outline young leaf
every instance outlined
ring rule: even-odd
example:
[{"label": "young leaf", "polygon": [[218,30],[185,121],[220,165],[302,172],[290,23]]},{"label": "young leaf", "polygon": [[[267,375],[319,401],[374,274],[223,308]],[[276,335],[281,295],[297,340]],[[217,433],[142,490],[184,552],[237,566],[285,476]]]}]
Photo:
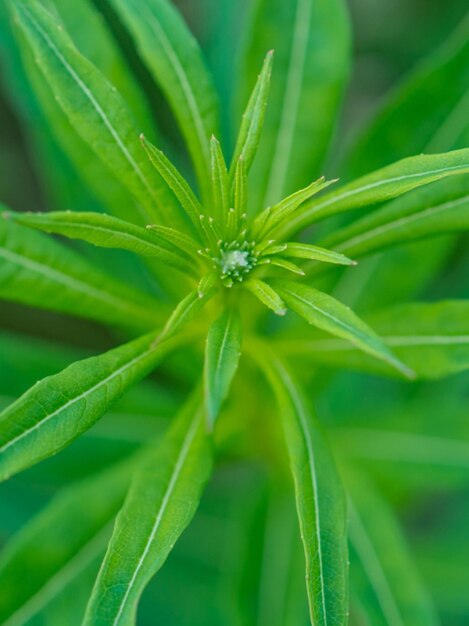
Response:
[{"label": "young leaf", "polygon": [[453,232],[469,230],[469,176],[462,176],[444,180],[422,189],[418,189],[401,198],[398,198],[350,225],[337,231],[326,240],[326,245],[334,245],[338,250],[357,257],[366,255],[406,242]]},{"label": "young leaf", "polygon": [[211,169],[212,191],[212,214],[216,219],[218,224],[225,225],[227,219],[230,201],[230,188],[226,164],[220,144],[216,137],[212,136],[210,144],[211,154]]},{"label": "young leaf", "polygon": [[228,309],[216,320],[212,324],[208,332],[205,351],[204,383],[205,393],[205,402],[209,423],[213,427],[223,402],[227,395],[238,366],[241,353],[241,322],[238,311],[233,309]]},{"label": "young leaf", "polygon": [[[112,532],[111,524],[124,499],[137,459],[133,458],[62,491],[34,518],[25,525],[6,545],[1,555],[0,574],[0,619],[3,624],[26,624],[53,599],[65,586],[69,584],[98,556],[104,554],[107,542]],[[24,576],[26,570],[29,576]]]},{"label": "young leaf", "polygon": [[274,256],[272,257],[265,257],[261,259],[258,263],[258,265],[271,265],[276,266],[301,276],[306,275],[302,268],[288,260],[278,257]]},{"label": "young leaf", "polygon": [[177,249],[163,237],[153,234],[144,228],[108,215],[90,212],[66,212],[34,213],[19,213],[7,212],[3,214],[4,218],[11,219],[17,223],[49,233],[57,234],[72,238],[81,239],[98,246],[110,248],[118,248],[128,250],[142,256],[154,257],[162,262],[187,272],[193,272],[195,268],[193,262],[188,256]]},{"label": "young leaf", "polygon": [[282,299],[274,289],[267,283],[259,279],[251,278],[243,282],[244,288],[248,290],[266,306],[272,310],[276,314],[283,317],[287,311],[285,304]]},{"label": "young leaf", "polygon": [[246,173],[248,173],[255,156],[259,142],[264,120],[267,105],[272,69],[274,51],[270,50],[266,55],[263,66],[256,83],[243,116],[235,148],[230,171],[231,176],[234,175],[239,159],[244,161]]},{"label": "young leaf", "polygon": [[[409,365],[419,378],[428,379],[436,379],[467,370],[469,366],[469,302],[465,300],[430,303],[414,303],[395,306],[370,315],[366,319],[379,334],[384,343]],[[282,342],[282,350],[296,358],[300,358],[302,354],[313,357],[316,362],[331,366],[375,372],[387,373],[389,369],[380,367],[378,363],[357,351],[349,343],[336,339],[314,338],[310,340],[303,338],[299,341],[293,340]]]},{"label": "young leaf", "polygon": [[211,471],[212,455],[210,440],[206,432],[198,393],[184,409],[167,435],[154,448],[154,453],[136,473],[123,508],[118,516],[112,537],[86,612],[83,626],[105,623],[120,626],[134,623],[138,600],[147,583],[163,565],[174,544],[191,520],[197,508],[201,493]]},{"label": "young leaf", "polygon": [[191,237],[178,230],[164,226],[151,224],[145,227],[156,234],[158,238],[166,241],[177,248],[182,252],[190,255],[195,259],[199,260],[198,250],[200,249],[200,245]]},{"label": "young leaf", "polygon": [[347,471],[346,485],[350,496],[349,503],[349,529],[351,545],[352,567],[351,572],[357,574],[351,577],[352,589],[373,625],[382,626],[397,624],[404,626],[437,626],[439,620],[428,593],[423,586],[393,515],[379,495],[363,477]]},{"label": "young leaf", "polygon": [[287,246],[281,254],[290,258],[299,258],[318,261],[328,263],[343,265],[355,265],[356,263],[347,257],[340,253],[317,246],[309,244],[290,242],[285,245]]},{"label": "young leaf", "polygon": [[262,139],[253,172],[259,193],[255,196],[256,203],[261,206],[274,204],[287,194],[306,185],[311,178],[320,175],[323,161],[327,151],[348,70],[349,44],[348,22],[345,3],[340,0],[326,0],[320,3],[313,0],[259,0],[253,12],[254,19],[249,29],[249,39],[243,66],[244,94],[253,82],[257,60],[269,48],[275,48],[275,70],[272,77],[269,105],[265,120]]},{"label": "young leaf", "polygon": [[[139,144],[137,130],[123,100],[116,90],[92,64],[78,52],[60,23],[36,0],[20,0],[14,3],[14,13],[45,78],[71,123],[95,152],[140,201],[150,215],[157,219],[163,219],[174,206],[169,191],[145,159]],[[178,219],[177,211],[173,212],[173,218]]]},{"label": "young leaf", "polygon": [[287,306],[311,324],[334,335],[347,339],[361,350],[389,364],[408,378],[414,377],[412,370],[398,360],[375,332],[366,324],[356,316],[352,310],[329,295],[303,284],[284,281],[275,281],[274,285],[276,290],[285,302]]},{"label": "young leaf", "polygon": [[436,155],[422,155],[410,157],[399,161],[365,176],[320,198],[306,203],[281,231],[284,237],[289,233],[293,233],[306,226],[319,220],[345,211],[349,211],[372,204],[378,203],[401,195],[416,188],[439,180],[449,176],[469,173],[469,149],[463,149]]},{"label": "young leaf", "polygon": [[[228,227],[229,237],[233,238],[237,235],[242,218],[247,214],[248,206],[248,185],[246,165],[243,157],[239,157],[235,168],[233,190],[233,213],[229,212],[228,223],[231,228]],[[232,219],[232,223],[230,226],[230,214]]]},{"label": "young leaf", "polygon": [[174,349],[175,341],[158,342],[158,333],[154,332],[95,357],[88,358],[74,363],[58,374],[43,379],[0,414],[0,481],[58,452],[95,423],[125,390],[150,372],[169,350]]},{"label": "young leaf", "polygon": [[147,330],[164,323],[165,311],[161,304],[144,294],[119,282],[93,266],[76,253],[42,234],[26,229],[0,217],[0,294],[2,298],[30,305],[93,319],[128,328]]},{"label": "young leaf", "polygon": [[330,624],[345,626],[348,612],[348,567],[345,498],[340,480],[320,425],[308,406],[300,389],[282,362],[273,354],[266,355],[262,344],[253,356],[259,360],[260,365],[268,377],[276,396],[287,444],[295,487],[297,509],[306,562],[306,576],[311,622],[315,626],[326,626]]},{"label": "young leaf", "polygon": [[189,293],[176,307],[167,322],[160,335],[160,339],[164,338],[166,339],[172,335],[185,324],[193,319],[203,308],[208,301],[214,296],[216,289],[211,279],[211,275],[209,274],[209,281],[206,285],[207,289],[201,289],[201,285],[197,289]]},{"label": "young leaf", "polygon": [[209,138],[213,133],[218,134],[218,107],[216,93],[210,76],[206,69],[197,43],[174,6],[166,0],[153,0],[152,4],[145,0],[109,0],[111,5],[130,32],[141,56],[164,93],[178,121],[193,160],[204,199],[210,199],[210,159]]}]

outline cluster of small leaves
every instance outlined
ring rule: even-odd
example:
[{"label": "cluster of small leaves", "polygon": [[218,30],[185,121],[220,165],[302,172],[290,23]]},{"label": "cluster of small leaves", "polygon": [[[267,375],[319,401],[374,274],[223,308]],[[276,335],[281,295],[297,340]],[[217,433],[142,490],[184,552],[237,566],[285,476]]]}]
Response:
[{"label": "cluster of small leaves", "polygon": [[[126,390],[152,372],[168,355],[204,342],[203,375],[191,380],[193,391],[166,434],[147,444],[131,458],[55,501],[9,548],[0,569],[0,615],[5,624],[27,623],[34,598],[93,537],[106,552],[83,618],[83,626],[134,624],[140,596],[194,515],[213,466],[214,437],[238,369],[242,350],[265,378],[276,400],[290,461],[305,561],[310,620],[314,626],[343,626],[348,620],[348,517],[353,555],[370,581],[368,594],[357,584],[354,592],[365,612],[381,615],[376,623],[434,624],[390,513],[358,472],[336,467],[323,430],[299,381],[302,364],[344,366],[408,378],[442,376],[468,368],[468,305],[466,301],[405,305],[365,321],[332,295],[310,284],[332,271],[348,268],[353,272],[359,258],[393,246],[435,235],[469,229],[469,149],[406,157],[342,185],[322,177],[294,192],[299,170],[314,171],[323,160],[345,76],[347,54],[345,17],[341,1],[330,0],[324,10],[311,0],[295,1],[286,9],[291,30],[281,32],[284,39],[294,38],[299,23],[306,31],[279,52],[279,80],[275,83],[274,52],[269,51],[248,99],[231,158],[227,159],[217,138],[219,125],[216,93],[197,45],[169,0],[109,0],[109,6],[132,37],[139,56],[166,97],[184,137],[197,180],[195,189],[166,154],[135,126],[132,109],[109,80],[77,48],[58,17],[38,0],[11,0],[9,5],[26,65],[54,120],[64,122],[61,132],[79,142],[123,191],[119,208],[108,200],[109,213],[92,211],[15,212],[4,207],[0,227],[0,297],[17,302],[90,318],[141,336],[100,355],[82,359],[31,387],[0,414],[0,477],[4,480],[59,452],[97,422]],[[129,252],[141,258],[166,296],[160,299],[114,276],[44,233]],[[302,97],[318,63],[312,30],[331,27],[323,10],[338,15],[329,44],[336,46],[324,71],[331,79],[317,89],[324,118],[305,123],[311,116]],[[34,571],[27,590],[15,589],[16,572],[25,566],[32,545],[48,545],[55,530],[72,518],[82,534],[48,557],[48,572]],[[368,214],[335,229],[314,245],[296,235],[321,220],[366,207]],[[303,327],[282,326],[273,339],[264,331],[267,312],[283,317],[289,310],[303,320]],[[280,14],[280,8],[261,1],[258,19]],[[389,551],[393,551],[402,575],[395,573]],[[410,603],[402,589],[404,584],[415,592]],[[80,511],[80,501],[91,502],[87,515]],[[259,36],[254,46],[272,47]],[[106,532],[117,513],[112,533]]]}]

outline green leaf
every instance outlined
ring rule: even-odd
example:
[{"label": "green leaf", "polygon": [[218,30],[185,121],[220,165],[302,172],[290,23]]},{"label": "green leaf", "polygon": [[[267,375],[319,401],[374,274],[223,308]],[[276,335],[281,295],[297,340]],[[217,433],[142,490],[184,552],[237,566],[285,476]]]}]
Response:
[{"label": "green leaf", "polygon": [[[196,290],[190,292],[176,307],[167,322],[159,338],[167,338],[171,336],[184,325],[193,319],[203,308],[210,299],[214,296],[216,289],[212,281],[212,275],[208,274],[208,284],[204,284],[204,289],[200,284]],[[201,282],[206,283],[203,276]]]},{"label": "green leaf", "polygon": [[153,454],[138,471],[133,481],[123,508],[117,519],[113,535],[85,615],[83,626],[99,624],[129,625],[135,623],[137,604],[143,590],[149,581],[162,566],[178,538],[191,520],[197,508],[202,490],[210,474],[212,462],[211,443],[206,431],[198,393],[184,409],[169,432],[154,449]]},{"label": "green leaf", "polygon": [[255,156],[263,127],[269,92],[274,52],[272,49],[266,55],[262,69],[259,75],[243,116],[235,148],[230,170],[231,175],[233,176],[240,157],[244,162],[246,173],[248,173]]},{"label": "green leaf", "polygon": [[276,396],[285,434],[295,486],[296,502],[306,561],[306,576],[311,622],[315,626],[326,626],[330,624],[345,626],[348,612],[348,567],[345,498],[340,480],[320,425],[308,405],[300,389],[285,366],[273,353],[265,354],[264,344],[255,347],[258,355],[253,354],[268,377]]},{"label": "green leaf", "polygon": [[303,284],[284,281],[275,281],[274,285],[276,290],[285,302],[287,306],[311,324],[334,335],[347,339],[359,349],[390,365],[405,376],[411,378],[415,377],[412,370],[398,360],[375,332],[359,318],[355,314],[351,309],[327,294]]},{"label": "green leaf", "polygon": [[453,232],[469,230],[469,175],[440,181],[422,189],[418,189],[401,198],[398,198],[350,225],[337,231],[325,240],[325,245],[332,245],[340,251],[356,257],[367,255],[406,242]]},{"label": "green leaf", "polygon": [[313,0],[261,0],[254,6],[253,21],[248,30],[248,43],[242,66],[243,76],[242,101],[254,82],[258,60],[271,48],[275,48],[275,70],[272,77],[269,106],[267,111],[262,138],[253,172],[253,179],[258,187],[255,201],[260,206],[274,204],[287,194],[305,185],[313,178],[320,175],[331,136],[348,71],[349,45],[348,23],[345,5],[341,0],[327,0],[320,2]]},{"label": "green leaf", "polygon": [[17,225],[0,217],[0,297],[29,305],[93,319],[128,328],[147,330],[163,323],[166,316],[162,305],[152,298],[136,290],[121,283],[97,269],[76,253],[54,241],[49,237]]},{"label": "green leaf", "polygon": [[267,283],[259,279],[251,278],[243,282],[244,288],[249,291],[265,305],[269,308],[276,314],[283,317],[287,311],[285,304],[282,299],[274,289]]},{"label": "green leaf", "polygon": [[212,214],[220,226],[224,227],[226,223],[230,206],[230,188],[226,164],[220,144],[216,137],[212,136],[210,144],[211,154],[211,169],[212,191]]},{"label": "green leaf", "polygon": [[175,229],[159,225],[152,225],[147,225],[147,229],[155,233],[160,238],[166,241],[177,248],[182,252],[189,254],[195,259],[199,260],[199,256],[198,252],[201,246],[191,237],[180,231]]},{"label": "green leaf", "polygon": [[387,626],[392,623],[404,626],[437,626],[439,621],[429,596],[422,583],[393,514],[369,482],[355,473],[351,474],[347,472],[346,484],[350,496],[349,505],[349,529],[351,545],[351,578],[352,590],[373,626]]},{"label": "green leaf", "polygon": [[[17,625],[30,623],[30,619],[51,602],[67,585],[72,583],[90,563],[105,552],[107,542],[112,532],[112,521],[123,503],[135,463],[132,459],[60,492],[41,512],[24,526],[7,544],[1,554],[0,575],[0,617],[2,624]],[[27,570],[28,576],[23,575]]]},{"label": "green leaf", "polygon": [[[437,379],[459,372],[466,371],[469,367],[469,302],[465,300],[455,300],[429,304],[423,303],[414,303],[395,306],[369,315],[366,319],[379,334],[384,343],[416,373],[419,378],[428,379]],[[303,354],[307,358],[326,365],[375,372],[389,373],[388,368],[381,367],[373,360],[369,359],[344,341],[321,338],[303,338],[299,341],[291,340],[281,344],[289,355],[299,358]]]},{"label": "green leaf", "polygon": [[7,212],[2,215],[7,219],[11,219],[17,223],[49,233],[58,234],[71,238],[80,239],[101,247],[126,249],[142,256],[156,257],[159,261],[190,273],[194,272],[195,267],[193,261],[165,239],[144,228],[108,215],[90,212],[78,212],[67,211],[63,212],[37,213],[19,213]]},{"label": "green leaf", "polygon": [[204,383],[205,391],[205,404],[209,423],[213,427],[223,402],[227,396],[234,376],[238,367],[241,351],[241,322],[238,311],[234,309],[228,309],[216,320],[212,324],[208,332],[205,351]]},{"label": "green leaf", "polygon": [[[33,52],[40,69],[69,120],[83,138],[114,173],[130,190],[141,203],[149,215],[161,220],[172,209],[171,196],[142,153],[139,143],[137,130],[125,103],[115,89],[99,71],[85,58],[77,50],[59,22],[35,0],[20,0],[14,4],[15,16]],[[177,212],[172,216],[177,218]]]},{"label": "green leaf", "polygon": [[95,423],[122,394],[127,388],[147,375],[169,350],[174,349],[174,342],[158,342],[158,333],[151,333],[145,336],[95,357],[88,358],[74,363],[58,374],[43,379],[0,414],[0,479],[4,479],[58,452]]},{"label": "green leaf", "polygon": [[241,222],[247,214],[248,208],[248,185],[246,165],[242,156],[240,156],[236,163],[233,188],[233,207],[228,216],[228,237],[231,239],[235,238],[238,234]]},{"label": "green leaf", "polygon": [[344,212],[349,211],[394,198],[421,186],[434,182],[449,176],[469,173],[469,149],[463,149],[436,155],[420,155],[407,158],[367,175],[326,195],[322,198],[307,202],[297,214],[291,218],[287,227],[282,230],[282,235],[295,232],[304,227],[321,219]]},{"label": "green leaf", "polygon": [[204,199],[210,199],[210,160],[209,137],[213,134],[218,134],[218,111],[217,98],[211,78],[206,69],[197,43],[174,6],[165,0],[154,0],[150,3],[146,0],[110,0],[110,3],[132,35],[139,53],[167,98],[184,136],[194,164]]},{"label": "green leaf", "polygon": [[318,261],[328,263],[343,265],[356,265],[356,263],[347,257],[340,253],[317,246],[303,243],[290,242],[286,244],[286,250],[280,254],[293,258],[298,258]]}]

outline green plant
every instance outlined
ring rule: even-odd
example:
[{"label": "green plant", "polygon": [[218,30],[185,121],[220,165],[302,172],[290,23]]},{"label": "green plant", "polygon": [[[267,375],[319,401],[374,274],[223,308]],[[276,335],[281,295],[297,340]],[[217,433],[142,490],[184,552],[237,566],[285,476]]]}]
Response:
[{"label": "green plant", "polygon": [[[467,30],[404,87],[403,117],[395,101],[362,138],[349,160],[357,175],[350,183],[311,177],[321,174],[347,75],[349,49],[347,18],[341,0],[258,3],[238,96],[246,105],[230,160],[218,141],[220,124],[216,92],[196,44],[174,7],[166,0],[110,0],[96,3],[107,19],[102,23],[93,4],[11,0],[9,4],[23,61],[49,127],[103,210],[89,210],[85,196],[79,211],[17,212],[4,208],[0,229],[0,297],[108,324],[123,343],[105,353],[82,359],[39,381],[4,410],[0,418],[0,475],[4,480],[59,452],[96,423],[129,388],[158,368],[180,381],[167,413],[182,409],[162,435],[161,419],[150,423],[144,443],[58,496],[7,546],[0,570],[0,615],[5,624],[27,623],[46,603],[55,581],[72,588],[77,583],[72,563],[87,554],[90,566],[107,546],[82,624],[135,624],[139,597],[195,514],[216,453],[220,464],[260,458],[271,468],[273,500],[281,503],[287,488],[282,438],[288,451],[306,565],[306,589],[312,625],[339,626],[348,622],[348,517],[353,564],[351,601],[357,623],[427,625],[438,620],[408,556],[395,521],[363,470],[344,449],[366,443],[365,432],[342,429],[326,434],[310,403],[333,379],[328,369],[344,367],[404,379],[441,378],[468,368],[469,303],[463,299],[430,303],[401,303],[399,276],[385,284],[391,306],[362,319],[335,296],[343,272],[356,296],[356,260],[397,246],[469,229],[467,121],[454,120],[446,129],[441,118],[467,91]],[[159,85],[183,134],[193,166],[195,183],[181,158],[177,168],[157,146],[162,144],[138,84],[106,28],[110,28],[140,74],[147,96],[149,76]],[[84,17],[99,51],[116,65],[107,69],[126,99],[102,72],[78,50],[66,30]],[[291,530],[292,588],[288,612],[278,623],[304,624],[302,582],[295,579],[303,565]],[[380,163],[380,126],[397,128],[389,144],[407,133],[417,155]],[[102,254],[92,257],[89,248],[72,249],[43,232],[125,251],[111,270]],[[402,248],[412,282],[413,264],[421,264],[425,282],[435,273],[427,245]],[[432,93],[432,81],[441,67],[456,74],[465,59],[465,77],[447,94]],[[419,100],[425,92],[434,96],[435,106],[420,130]],[[164,390],[154,385],[148,391],[154,412],[167,401]],[[252,624],[250,598],[237,620]],[[290,506],[278,530],[288,533]],[[246,552],[248,577],[257,569]],[[434,244],[451,249],[455,237]],[[68,604],[65,622],[78,618]],[[246,493],[235,506],[250,508]],[[132,419],[124,420],[127,432],[133,432]],[[271,47],[258,77],[259,62]],[[419,154],[427,144],[433,154]]]}]

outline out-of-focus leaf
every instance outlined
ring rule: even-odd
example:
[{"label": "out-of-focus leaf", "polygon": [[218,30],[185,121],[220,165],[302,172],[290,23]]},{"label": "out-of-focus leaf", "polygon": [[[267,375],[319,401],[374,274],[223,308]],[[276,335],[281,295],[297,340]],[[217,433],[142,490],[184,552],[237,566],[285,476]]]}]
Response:
[{"label": "out-of-focus leaf", "polygon": [[231,383],[237,369],[241,353],[241,323],[238,311],[233,309],[229,309],[213,322],[208,332],[205,351],[205,368],[204,372],[205,402],[209,423],[213,426],[223,402],[228,394]]},{"label": "out-of-focus leaf", "polygon": [[[462,300],[455,300],[429,304],[419,303],[399,305],[370,315],[366,318],[382,339],[421,379],[436,379],[469,369],[469,302]],[[301,340],[286,340],[282,345],[286,353],[297,358],[304,354],[318,363],[333,366],[382,373],[391,371],[369,358],[341,340],[335,339],[318,338],[309,340],[302,336]]]},{"label": "out-of-focus leaf", "polygon": [[286,305],[311,324],[327,332],[348,340],[358,348],[393,367],[405,376],[412,378],[413,374],[412,370],[395,357],[379,336],[350,309],[329,295],[303,284],[277,280],[274,284],[276,290],[284,301]]},{"label": "out-of-focus leaf", "polygon": [[127,328],[147,329],[160,325],[165,317],[160,304],[152,298],[119,282],[93,266],[76,253],[54,241],[49,237],[14,224],[0,218],[0,297],[29,305],[102,321]]},{"label": "out-of-focus leaf", "polygon": [[83,625],[111,623],[117,626],[135,624],[137,604],[143,590],[153,576],[162,566],[177,540],[191,520],[197,508],[202,490],[211,470],[212,456],[210,439],[207,435],[198,393],[186,406],[170,431],[154,449],[153,455],[139,469],[134,478],[123,508],[118,516],[111,540],[88,606]]},{"label": "out-of-focus leaf", "polygon": [[283,424],[295,486],[297,508],[306,561],[306,576],[311,622],[315,626],[331,624],[343,626],[347,623],[348,601],[347,545],[346,532],[346,513],[343,489],[319,423],[309,408],[299,387],[281,361],[272,354],[266,354],[260,345],[257,354],[253,352],[268,377],[277,398],[281,420]]},{"label": "out-of-focus leaf", "polygon": [[381,202],[401,195],[416,188],[439,180],[449,176],[469,173],[469,149],[463,149],[436,155],[422,155],[410,157],[371,173],[327,194],[323,197],[306,203],[289,222],[287,227],[282,230],[282,235],[295,232],[302,228],[323,218]]},{"label": "out-of-focus leaf", "polygon": [[125,249],[140,255],[153,257],[162,262],[190,273],[194,271],[194,264],[188,256],[161,235],[163,231],[158,234],[153,234],[150,230],[108,215],[91,212],[66,212],[32,213],[19,213],[7,212],[3,214],[4,218],[11,219],[17,223],[46,232],[83,240],[100,247]]},{"label": "out-of-focus leaf", "polygon": [[260,0],[255,6],[249,30],[248,43],[243,60],[243,83],[239,100],[243,107],[255,81],[258,65],[267,50],[275,49],[275,66],[271,83],[271,92],[260,145],[252,179],[256,184],[255,202],[259,206],[273,204],[319,175],[329,144],[348,69],[349,41],[347,17],[344,4],[338,0],[330,0],[318,3],[313,0]]},{"label": "out-of-focus leaf", "polygon": [[446,233],[469,230],[469,175],[447,179],[415,191],[393,201],[350,225],[335,232],[322,243],[327,246],[333,246],[343,253],[356,257],[366,255],[405,242]]},{"label": "out-of-focus leaf", "polygon": [[152,333],[100,355],[76,362],[61,372],[40,381],[0,414],[0,478],[4,479],[56,453],[93,425],[122,394],[127,388],[147,375],[174,346],[174,342],[158,342],[158,333]]},{"label": "out-of-focus leaf", "polygon": [[201,291],[200,288],[191,292],[178,303],[168,320],[162,331],[161,336],[167,338],[173,335],[184,325],[193,319],[203,308],[209,300],[213,297],[215,290],[213,286],[209,286],[207,290]]},{"label": "out-of-focus leaf", "polygon": [[130,32],[141,56],[164,93],[182,130],[196,170],[204,199],[209,199],[210,161],[209,139],[212,134],[219,135],[217,99],[211,78],[206,69],[197,43],[174,6],[166,0],[154,0],[150,3],[145,0],[110,0],[110,3]]},{"label": "out-of-focus leaf", "polygon": [[368,482],[362,476],[346,471],[346,485],[350,496],[349,505],[349,528],[351,547],[351,586],[353,597],[357,598],[362,608],[373,626],[387,626],[391,624],[406,626],[436,626],[439,622],[436,612],[415,568],[393,514]]},{"label": "out-of-focus leaf", "polygon": [[[99,71],[84,57],[77,50],[59,22],[35,0],[22,0],[14,4],[14,13],[41,70],[55,96],[71,123],[95,152],[136,197],[150,216],[163,220],[174,207],[169,191],[148,162],[141,150],[138,138],[139,134],[125,103],[115,89]],[[173,217],[177,219],[177,211],[173,211]]]},{"label": "out-of-focus leaf", "polygon": [[94,560],[103,553],[112,530],[111,523],[123,503],[136,459],[132,459],[60,492],[42,511],[22,528],[7,544],[0,556],[0,618],[3,624],[11,626],[30,624],[29,620],[46,606]]}]

